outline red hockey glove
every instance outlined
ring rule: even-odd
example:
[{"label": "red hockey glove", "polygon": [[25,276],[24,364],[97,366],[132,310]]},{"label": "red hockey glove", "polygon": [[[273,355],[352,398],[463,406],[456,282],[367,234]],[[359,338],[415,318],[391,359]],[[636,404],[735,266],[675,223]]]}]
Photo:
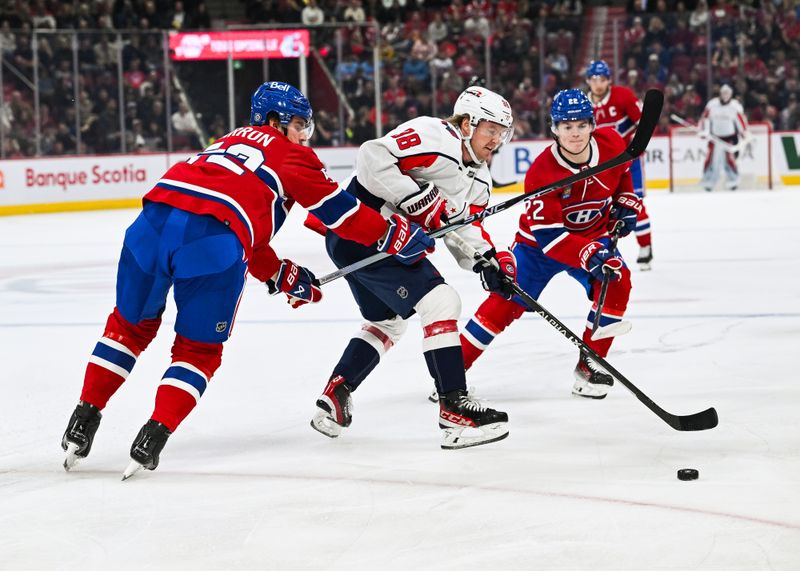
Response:
[{"label": "red hockey glove", "polygon": [[588,244],[582,248],[579,255],[580,263],[582,268],[587,271],[598,281],[602,281],[605,273],[610,273],[610,281],[618,281],[621,277],[621,270],[624,265],[622,258],[613,254],[604,243],[595,241]]},{"label": "red hockey glove", "polygon": [[426,235],[420,226],[407,220],[399,215],[394,214],[387,221],[389,225],[385,238],[378,242],[378,250],[390,254],[403,264],[410,265],[416,263],[434,250],[436,241]]},{"label": "red hockey glove", "polygon": [[419,193],[414,194],[401,202],[397,205],[407,214],[407,216],[410,221],[420,225],[426,231],[436,230],[441,227],[447,220],[446,213],[446,201],[437,188],[431,183],[427,183],[421,188]]},{"label": "red hockey glove", "polygon": [[509,251],[502,251],[496,252],[493,248],[482,255],[491,263],[477,262],[473,267],[473,271],[480,274],[482,284],[484,289],[502,296],[506,299],[511,299],[514,293],[512,286],[516,279],[516,274],[517,270],[515,257],[513,253]]},{"label": "red hockey glove", "polygon": [[322,293],[319,282],[311,271],[284,258],[278,271],[271,279],[266,282],[270,295],[275,295],[280,292],[286,293],[290,306],[297,308],[304,304],[319,302],[322,298]]},{"label": "red hockey glove", "polygon": [[623,221],[623,226],[619,233],[622,237],[626,236],[635,230],[637,218],[642,209],[642,202],[640,198],[632,193],[621,193],[615,197],[614,203],[611,210],[609,224],[609,231],[612,231],[618,221]]}]

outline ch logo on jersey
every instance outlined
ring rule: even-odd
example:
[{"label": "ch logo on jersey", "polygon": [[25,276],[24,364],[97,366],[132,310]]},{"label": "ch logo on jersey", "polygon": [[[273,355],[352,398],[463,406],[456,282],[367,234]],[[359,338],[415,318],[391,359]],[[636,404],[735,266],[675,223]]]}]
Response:
[{"label": "ch logo on jersey", "polygon": [[568,206],[563,208],[563,215],[569,229],[579,231],[585,230],[592,227],[603,215],[603,210],[606,200],[594,201],[584,202]]}]

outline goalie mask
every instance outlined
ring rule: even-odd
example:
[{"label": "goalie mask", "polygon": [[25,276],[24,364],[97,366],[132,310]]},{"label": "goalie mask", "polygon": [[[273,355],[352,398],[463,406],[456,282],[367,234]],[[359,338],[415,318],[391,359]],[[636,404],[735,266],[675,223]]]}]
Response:
[{"label": "goalie mask", "polygon": [[261,84],[253,94],[251,100],[251,107],[250,124],[256,126],[266,124],[270,113],[276,113],[282,126],[287,127],[293,117],[297,117],[305,121],[303,132],[308,140],[312,136],[314,129],[313,113],[309,101],[303,93],[293,86],[284,82],[272,81]]},{"label": "goalie mask", "polygon": [[471,86],[462,92],[455,103],[453,112],[454,116],[469,115],[470,130],[468,135],[462,137],[472,161],[476,163],[484,162],[477,159],[471,144],[471,140],[475,130],[482,120],[498,124],[501,129],[499,146],[504,144],[510,140],[513,133],[513,120],[510,105],[505,98],[494,92],[485,88],[477,86]]}]

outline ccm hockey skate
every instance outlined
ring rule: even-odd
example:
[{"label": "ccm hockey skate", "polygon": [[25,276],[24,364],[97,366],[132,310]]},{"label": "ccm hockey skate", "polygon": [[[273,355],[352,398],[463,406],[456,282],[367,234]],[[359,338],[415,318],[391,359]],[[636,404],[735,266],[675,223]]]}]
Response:
[{"label": "ccm hockey skate", "polygon": [[601,399],[605,398],[614,381],[612,376],[582,352],[578,363],[574,371],[575,381],[572,391],[574,395],[587,398],[597,399]]},{"label": "ccm hockey skate", "polygon": [[91,450],[95,434],[99,426],[102,415],[97,407],[81,400],[72,414],[65,432],[62,438],[62,447],[66,452],[66,457],[63,464],[64,469],[68,471],[81,459],[87,457]]},{"label": "ccm hockey skate", "polygon": [[439,424],[442,434],[441,449],[458,449],[486,444],[504,439],[508,436],[508,418],[507,413],[484,407],[480,402],[469,395],[466,390],[456,390],[440,395],[439,403],[440,407]]},{"label": "ccm hockey skate", "polygon": [[142,469],[153,470],[158,466],[160,453],[163,449],[167,440],[172,433],[166,426],[161,423],[151,419],[141,428],[131,447],[130,455],[132,459],[122,476],[123,481],[131,477]]},{"label": "ccm hockey skate", "polygon": [[316,402],[317,412],[311,421],[312,428],[331,438],[339,437],[343,428],[349,427],[352,421],[352,406],[351,389],[345,382],[344,376],[336,375],[329,380],[322,394]]}]

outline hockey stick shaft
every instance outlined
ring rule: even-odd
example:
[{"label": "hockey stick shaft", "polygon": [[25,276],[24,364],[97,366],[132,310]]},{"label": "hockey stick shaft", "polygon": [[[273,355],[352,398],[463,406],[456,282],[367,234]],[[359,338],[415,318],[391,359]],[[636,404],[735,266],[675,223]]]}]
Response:
[{"label": "hockey stick shaft", "polygon": [[[595,361],[631,392],[643,404],[671,427],[679,431],[696,431],[714,428],[718,423],[718,416],[716,411],[713,407],[695,414],[683,416],[675,415],[666,411],[658,405],[607,361],[590,348],[584,341],[524,290],[515,282],[508,280],[513,290],[529,309],[543,318],[582,352]],[[492,265],[490,261],[485,258],[459,236],[455,234],[453,239],[464,252],[483,265]]]},{"label": "hockey stick shaft", "polygon": [[[603,308],[609,285],[611,272],[604,268],[603,273],[604,273],[599,297],[598,298],[597,307],[594,318],[592,332],[594,333],[598,330]],[[613,256],[616,249],[622,226],[618,221],[614,227],[609,247],[609,250]]]},{"label": "hockey stick shaft", "polygon": [[[651,88],[645,95],[641,117],[634,137],[625,150],[614,158],[555,182],[489,207],[458,222],[446,225],[428,234],[432,238],[439,238],[455,230],[482,220],[507,209],[523,201],[536,198],[583,180],[632,160],[644,152],[657,125],[663,104],[663,92]],[[319,278],[319,284],[323,285],[360,269],[387,257],[386,253],[378,252],[359,261],[339,269]]]}]

